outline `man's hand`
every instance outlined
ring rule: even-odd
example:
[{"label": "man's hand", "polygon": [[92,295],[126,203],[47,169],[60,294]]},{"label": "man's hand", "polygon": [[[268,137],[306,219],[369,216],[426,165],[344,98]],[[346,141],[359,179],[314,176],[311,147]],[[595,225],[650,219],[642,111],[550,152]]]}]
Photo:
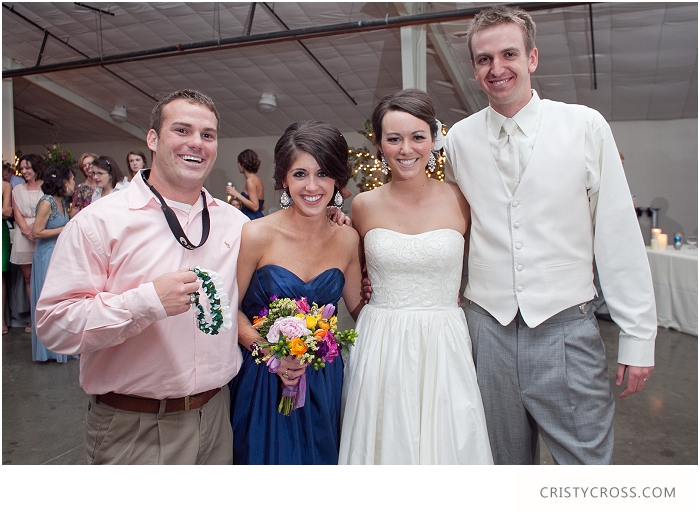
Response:
[{"label": "man's hand", "polygon": [[[367,276],[363,276],[362,281],[362,289],[364,297],[364,304],[368,303],[371,297],[372,289],[371,283],[368,277]],[[363,270],[363,274],[367,273]]]},{"label": "man's hand", "polygon": [[154,287],[159,298],[168,316],[176,315],[187,311],[191,308],[190,299],[190,293],[196,292],[200,287],[197,281],[197,276],[193,271],[187,270],[183,270],[164,274],[153,280]]},{"label": "man's hand", "polygon": [[335,223],[339,225],[344,225],[352,226],[352,220],[348,217],[339,209],[336,207],[332,206],[327,208],[327,215],[330,220]]},{"label": "man's hand", "polygon": [[620,396],[620,398],[624,398],[634,394],[642,390],[644,386],[649,379],[654,367],[644,367],[630,366],[619,363],[617,368],[616,383],[617,386],[621,386],[623,382],[626,370],[627,372],[627,383],[623,392]]}]

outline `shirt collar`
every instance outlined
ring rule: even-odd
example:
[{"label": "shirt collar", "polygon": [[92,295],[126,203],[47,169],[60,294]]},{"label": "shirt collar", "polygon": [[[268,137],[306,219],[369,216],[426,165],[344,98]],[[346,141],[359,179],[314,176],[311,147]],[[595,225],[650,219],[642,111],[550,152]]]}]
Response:
[{"label": "shirt collar", "polygon": [[[534,132],[536,125],[541,113],[542,106],[542,102],[536,91],[532,88],[532,98],[513,118],[522,132],[528,137]],[[487,124],[495,138],[499,138],[501,128],[506,117],[497,112],[489,105],[487,112],[488,117]]]},{"label": "shirt collar", "polygon": [[[142,169],[139,173],[134,176],[127,191],[129,196],[129,209],[140,209],[144,207],[151,201],[160,206],[159,201],[144,182],[141,172],[146,171],[150,172],[150,169]],[[218,205],[222,203],[211,196],[206,189],[204,189],[207,206]],[[202,206],[199,200],[193,205],[192,210],[201,210]]]}]

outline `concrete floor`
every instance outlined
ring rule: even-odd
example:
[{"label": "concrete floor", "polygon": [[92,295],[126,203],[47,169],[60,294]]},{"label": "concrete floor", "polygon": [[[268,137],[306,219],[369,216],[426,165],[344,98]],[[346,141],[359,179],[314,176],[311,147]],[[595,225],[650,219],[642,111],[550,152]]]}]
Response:
[{"label": "concrete floor", "polygon": [[[31,337],[20,328],[13,328],[2,340],[2,464],[83,464],[83,447],[84,419],[87,397],[78,385],[79,365],[78,360],[71,360],[66,364],[31,362]],[[629,398],[616,401],[614,463],[620,465],[698,465],[698,341],[696,337],[659,328],[656,350],[656,368],[644,391]],[[610,377],[613,384],[616,365],[618,328],[612,323],[600,322],[601,332],[607,347]],[[551,456],[542,443],[542,464],[552,464]],[[613,386],[617,397],[623,389]],[[344,328],[348,323],[341,317],[340,325]]]}]

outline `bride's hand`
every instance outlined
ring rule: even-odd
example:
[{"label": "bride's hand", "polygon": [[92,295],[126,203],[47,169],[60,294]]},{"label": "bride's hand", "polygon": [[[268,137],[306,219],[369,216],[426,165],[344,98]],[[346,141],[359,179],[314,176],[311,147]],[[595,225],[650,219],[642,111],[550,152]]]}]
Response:
[{"label": "bride's hand", "polygon": [[307,364],[301,365],[298,359],[291,356],[281,358],[277,374],[285,386],[296,386],[298,383],[300,378],[305,371]]}]

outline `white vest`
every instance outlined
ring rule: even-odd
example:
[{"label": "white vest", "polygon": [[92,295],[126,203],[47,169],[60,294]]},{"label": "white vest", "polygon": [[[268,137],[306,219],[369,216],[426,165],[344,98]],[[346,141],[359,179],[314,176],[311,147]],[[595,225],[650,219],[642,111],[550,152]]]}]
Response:
[{"label": "white vest", "polygon": [[542,118],[531,156],[516,190],[511,194],[500,174],[488,143],[485,109],[455,124],[448,134],[449,155],[458,185],[470,204],[472,217],[468,264],[468,281],[465,296],[484,308],[504,326],[512,321],[519,309],[528,327],[535,327],[550,317],[567,308],[591,300],[595,294],[593,283],[593,225],[586,185],[586,175],[584,155],[586,107],[543,100]]}]

